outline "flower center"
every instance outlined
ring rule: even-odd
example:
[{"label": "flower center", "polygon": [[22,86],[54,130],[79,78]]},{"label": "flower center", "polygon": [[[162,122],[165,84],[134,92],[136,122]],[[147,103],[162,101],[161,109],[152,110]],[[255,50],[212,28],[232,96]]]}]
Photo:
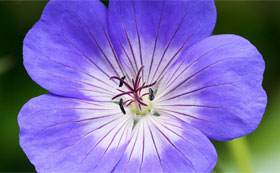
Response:
[{"label": "flower center", "polygon": [[155,94],[154,96],[154,92],[152,88],[156,83],[156,81],[150,84],[146,84],[146,81],[141,84],[141,78],[140,74],[143,69],[143,67],[141,67],[138,72],[134,81],[134,79],[131,80],[130,85],[129,83],[125,81],[125,76],[121,78],[116,76],[111,77],[110,79],[114,79],[119,80],[119,87],[125,86],[126,90],[120,89],[116,89],[121,92],[112,98],[112,100],[120,99],[118,103],[123,114],[126,114],[125,108],[129,106],[130,112],[131,114],[139,116],[143,116],[148,114],[152,109],[152,100],[154,100]]},{"label": "flower center", "polygon": [[129,105],[130,111],[133,115],[145,116],[146,115],[150,112],[152,111],[152,102],[153,101],[149,100],[149,96],[145,95],[147,96],[142,97],[143,101],[147,106],[142,106],[140,110],[139,105],[137,102],[133,102],[133,103]]}]

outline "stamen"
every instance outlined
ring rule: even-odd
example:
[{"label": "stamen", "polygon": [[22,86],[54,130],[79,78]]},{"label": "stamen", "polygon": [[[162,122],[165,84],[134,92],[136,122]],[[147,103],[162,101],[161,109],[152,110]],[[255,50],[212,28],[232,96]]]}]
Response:
[{"label": "stamen", "polygon": [[112,98],[112,100],[116,99],[118,97],[132,93],[134,92],[132,91],[128,91],[130,92],[124,92],[117,95]]},{"label": "stamen", "polygon": [[148,95],[149,95],[149,98],[151,101],[155,98],[153,90],[149,89],[149,93],[141,94],[141,91],[146,88],[149,88],[155,85],[156,83],[156,81],[150,84],[146,85],[146,82],[143,82],[141,85],[141,81],[142,77],[140,75],[143,69],[143,65],[139,70],[137,74],[135,79],[132,79],[132,85],[125,81],[126,76],[121,77],[115,76],[114,76],[109,79],[116,79],[120,81],[119,87],[122,87],[124,84],[128,90],[129,91],[127,91],[120,89],[116,89],[122,93],[118,94],[111,99],[113,100],[119,97],[126,95],[131,97],[131,99],[129,99],[124,102],[123,103],[123,99],[121,97],[119,104],[121,110],[125,115],[126,113],[124,109],[124,106],[128,106],[132,103],[134,102],[138,103],[138,106],[141,111],[141,106],[148,106],[145,102],[144,104],[143,96]]},{"label": "stamen", "polygon": [[141,97],[143,97],[147,95],[149,95],[149,93],[144,93],[144,95],[143,93]]},{"label": "stamen", "polygon": [[[121,80],[119,86],[120,87],[124,86],[123,85],[123,82]],[[124,81],[126,77],[127,76],[123,76],[121,79]]]},{"label": "stamen", "polygon": [[121,110],[123,114],[126,114],[126,112],[123,106],[123,99],[121,97],[119,104]]},{"label": "stamen", "polygon": [[110,80],[115,79],[116,79],[122,82],[129,90],[133,91],[133,87],[132,89],[129,84],[122,79],[116,76],[114,76],[110,78]]},{"label": "stamen", "polygon": [[123,102],[123,106],[127,106],[131,103],[129,102],[133,102],[133,100],[132,99],[128,99],[130,100],[125,100],[127,101]]},{"label": "stamen", "polygon": [[149,99],[151,102],[154,98],[154,93],[152,89],[150,87],[149,90]]},{"label": "stamen", "polygon": [[156,81],[151,84],[143,86],[137,89],[136,91],[137,93],[140,89],[141,90],[145,88],[148,88],[154,86],[156,83]]},{"label": "stamen", "polygon": [[144,67],[142,66],[139,70],[135,79],[134,84],[134,89],[138,88],[137,87],[137,84],[140,82],[139,77],[140,74]]}]

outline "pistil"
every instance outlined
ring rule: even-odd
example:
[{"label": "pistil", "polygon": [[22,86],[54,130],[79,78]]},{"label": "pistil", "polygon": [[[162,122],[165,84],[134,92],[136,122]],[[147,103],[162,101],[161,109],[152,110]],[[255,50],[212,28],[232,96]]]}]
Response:
[{"label": "pistil", "polygon": [[[121,111],[125,114],[124,106],[126,106],[126,107],[132,104],[132,103],[136,103],[140,111],[142,110],[142,106],[148,107],[149,105],[146,103],[144,102],[147,102],[147,99],[142,99],[145,97],[143,96],[149,95],[149,102],[153,100],[155,96],[154,97],[154,93],[151,87],[155,85],[156,83],[156,81],[150,84],[146,84],[146,82],[143,82],[142,86],[141,83],[140,85],[142,77],[141,79],[140,73],[142,72],[143,68],[144,67],[141,67],[138,72],[135,79],[136,80],[132,79],[132,85],[125,81],[125,76],[122,77],[114,76],[109,79],[113,80],[114,79],[119,80],[120,83],[119,86],[120,87],[124,86],[129,90],[127,91],[119,89],[116,89],[122,93],[118,94],[112,98],[112,100],[126,95],[130,97],[131,98],[125,101],[121,98],[119,104]],[[141,93],[144,89],[148,88],[149,88],[149,92],[142,94]]]}]

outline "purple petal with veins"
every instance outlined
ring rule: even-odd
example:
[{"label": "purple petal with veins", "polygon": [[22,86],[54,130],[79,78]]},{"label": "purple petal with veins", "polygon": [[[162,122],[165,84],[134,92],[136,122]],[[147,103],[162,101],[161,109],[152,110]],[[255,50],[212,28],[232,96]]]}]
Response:
[{"label": "purple petal with veins", "polygon": [[79,2],[53,1],[48,3],[40,19],[26,35],[23,47],[24,66],[31,78],[50,93],[32,99],[25,104],[19,113],[18,120],[20,128],[20,144],[27,156],[38,172],[210,172],[216,164],[217,154],[209,139],[225,141],[247,135],[256,129],[262,118],[267,102],[266,94],[262,87],[263,74],[265,65],[262,56],[250,42],[241,37],[233,35],[224,35],[210,36],[214,28],[216,20],[216,10],[213,0],[191,1],[133,1],[111,0],[108,8],[96,0]]}]

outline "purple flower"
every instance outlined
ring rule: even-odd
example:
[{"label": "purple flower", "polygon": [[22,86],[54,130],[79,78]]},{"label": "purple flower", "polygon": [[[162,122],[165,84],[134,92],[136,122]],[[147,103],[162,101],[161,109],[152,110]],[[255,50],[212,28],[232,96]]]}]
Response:
[{"label": "purple flower", "polygon": [[51,1],[47,5],[40,19],[26,35],[23,46],[24,66],[32,79],[51,93],[34,98],[24,105],[18,116],[20,131],[20,145],[38,172],[185,172],[210,172],[216,164],[217,154],[209,139],[224,141],[240,137],[254,131],[260,122],[266,106],[266,94],[262,87],[262,81],[265,64],[261,55],[253,45],[243,38],[233,35],[223,35],[211,36],[216,20],[216,9],[213,1],[110,1],[108,9],[100,1],[92,0],[80,2]]}]

